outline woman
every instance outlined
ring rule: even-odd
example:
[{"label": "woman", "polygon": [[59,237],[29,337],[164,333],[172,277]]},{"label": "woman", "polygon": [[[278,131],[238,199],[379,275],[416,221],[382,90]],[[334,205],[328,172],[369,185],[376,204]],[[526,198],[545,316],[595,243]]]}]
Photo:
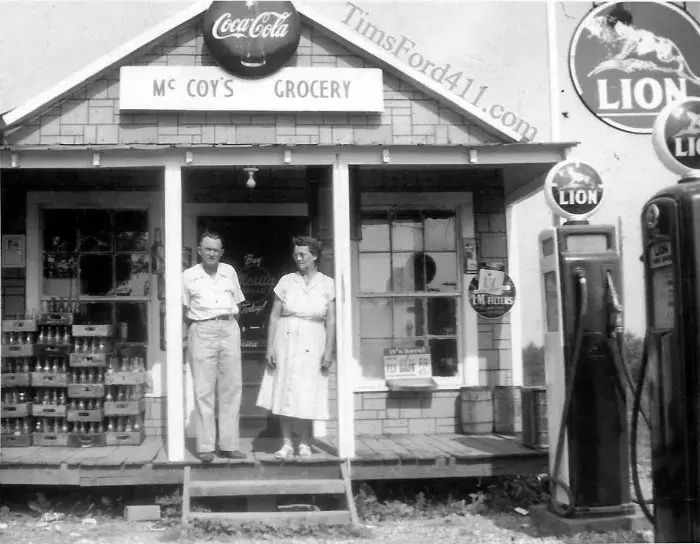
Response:
[{"label": "woman", "polygon": [[331,365],[335,331],[334,281],[317,270],[321,251],[321,243],[314,238],[306,236],[293,237],[293,255],[298,271],[283,276],[274,288],[275,298],[269,322],[265,372],[256,404],[279,416],[283,443],[281,449],[274,454],[278,459],[290,459],[294,454],[292,435],[299,434],[298,456],[310,457],[309,432],[311,420],[328,419],[328,369]]}]

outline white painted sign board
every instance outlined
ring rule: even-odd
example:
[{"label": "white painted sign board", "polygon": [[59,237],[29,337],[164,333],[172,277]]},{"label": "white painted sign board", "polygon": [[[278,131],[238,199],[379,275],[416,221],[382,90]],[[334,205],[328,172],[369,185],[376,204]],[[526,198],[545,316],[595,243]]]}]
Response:
[{"label": "white painted sign board", "polygon": [[383,112],[383,89],[382,70],[373,68],[294,67],[286,67],[267,77],[253,80],[236,77],[216,66],[129,66],[120,68],[120,111],[212,111],[265,112]]}]

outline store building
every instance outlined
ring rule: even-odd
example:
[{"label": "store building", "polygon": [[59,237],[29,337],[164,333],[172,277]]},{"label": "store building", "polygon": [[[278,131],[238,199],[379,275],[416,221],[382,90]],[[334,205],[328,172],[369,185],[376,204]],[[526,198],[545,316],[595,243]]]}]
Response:
[{"label": "store building", "polygon": [[[149,377],[144,425],[148,435],[164,437],[169,461],[184,460],[191,396],[182,332],[181,271],[196,259],[197,236],[208,225],[224,234],[226,255],[238,270],[247,299],[242,316],[244,365],[242,428],[251,437],[270,430],[271,422],[254,403],[263,368],[264,333],[271,286],[290,265],[290,235],[303,232],[319,236],[326,246],[320,268],[335,279],[337,298],[337,360],[331,382],[331,420],[314,424],[315,436],[336,438],[339,457],[353,457],[356,435],[451,433],[461,430],[460,390],[467,386],[522,385],[520,349],[512,350],[513,321],[524,318],[518,308],[498,319],[479,317],[468,301],[469,286],[481,262],[497,263],[510,270],[517,255],[511,205],[539,189],[549,168],[567,156],[572,142],[532,143],[426,76],[409,69],[383,48],[370,48],[346,26],[302,4],[296,6],[301,20],[299,42],[270,90],[257,79],[234,79],[216,63],[205,42],[207,5],[197,3],[3,116],[2,134],[2,232],[25,238],[26,266],[3,269],[3,316],[46,311],[47,305],[79,299],[82,319],[114,326],[117,349],[143,353]],[[429,387],[397,392],[385,378],[383,354],[387,347],[430,347],[432,382]],[[220,100],[229,84],[236,94],[239,83],[248,85],[245,96],[232,108]]]}]

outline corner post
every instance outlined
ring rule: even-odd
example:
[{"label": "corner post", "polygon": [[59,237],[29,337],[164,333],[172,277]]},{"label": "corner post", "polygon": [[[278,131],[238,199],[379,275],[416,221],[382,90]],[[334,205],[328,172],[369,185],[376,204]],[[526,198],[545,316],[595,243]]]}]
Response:
[{"label": "corner post", "polygon": [[353,347],[351,271],[349,169],[348,164],[341,159],[341,155],[337,154],[333,168],[332,191],[333,213],[334,263],[336,294],[337,390],[338,434],[338,456],[342,458],[350,458],[354,456],[355,448],[354,407],[354,381],[352,351]]},{"label": "corner post", "polygon": [[183,461],[185,456],[184,419],[183,356],[182,327],[182,179],[180,163],[169,162],[165,167],[164,184],[164,219],[165,229],[164,244],[165,248],[166,314],[165,320],[166,342],[167,427],[167,448],[169,461]]},{"label": "corner post", "polygon": [[[523,386],[522,333],[522,321],[521,308],[522,292],[518,298],[517,295],[510,314],[511,359],[512,363],[511,374],[511,385],[516,386]],[[518,210],[515,203],[506,204],[506,227],[508,262],[508,273],[516,287],[520,285],[519,280],[520,267],[519,246],[517,239],[518,225]]]}]

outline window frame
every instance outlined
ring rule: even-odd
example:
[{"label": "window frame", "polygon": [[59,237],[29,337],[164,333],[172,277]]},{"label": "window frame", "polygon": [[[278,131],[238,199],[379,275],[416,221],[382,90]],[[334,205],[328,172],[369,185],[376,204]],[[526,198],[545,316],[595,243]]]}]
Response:
[{"label": "window frame", "polygon": [[[85,191],[27,191],[26,233],[27,237],[27,269],[25,282],[26,308],[40,311],[43,292],[43,249],[42,212],[47,209],[109,209],[118,211],[125,210],[142,210],[147,212],[148,216],[149,239],[152,244],[155,226],[163,228],[163,208],[162,191],[153,190],[145,191],[130,191],[126,190],[100,191],[86,189]],[[106,300],[102,297],[80,297],[81,302],[144,302],[147,306],[147,341],[133,344],[146,345],[146,355],[153,382],[152,391],[144,395],[148,397],[161,397],[165,390],[165,382],[161,375],[165,366],[166,352],[161,351],[158,340],[160,333],[159,303],[155,286],[151,285],[149,296],[114,296],[112,301]]]},{"label": "window frame", "polygon": [[[453,292],[407,292],[361,293],[359,283],[359,262],[360,256],[359,241],[352,244],[354,325],[355,392],[365,392],[388,391],[385,378],[365,378],[362,373],[360,324],[360,301],[364,299],[389,298],[451,298],[455,299],[456,319],[456,334],[458,370],[454,376],[433,376],[439,389],[457,389],[466,382],[466,364],[478,364],[478,359],[470,352],[476,350],[476,319],[465,319],[466,303],[465,291],[472,276],[463,274],[461,264],[463,260],[463,238],[473,238],[474,232],[473,196],[470,191],[459,192],[362,192],[361,197],[361,213],[386,212],[420,212],[441,211],[454,213],[455,222],[456,287]],[[424,334],[429,338],[441,336]],[[473,334],[467,331],[473,327]],[[472,342],[473,346],[468,346],[468,342]]]}]

